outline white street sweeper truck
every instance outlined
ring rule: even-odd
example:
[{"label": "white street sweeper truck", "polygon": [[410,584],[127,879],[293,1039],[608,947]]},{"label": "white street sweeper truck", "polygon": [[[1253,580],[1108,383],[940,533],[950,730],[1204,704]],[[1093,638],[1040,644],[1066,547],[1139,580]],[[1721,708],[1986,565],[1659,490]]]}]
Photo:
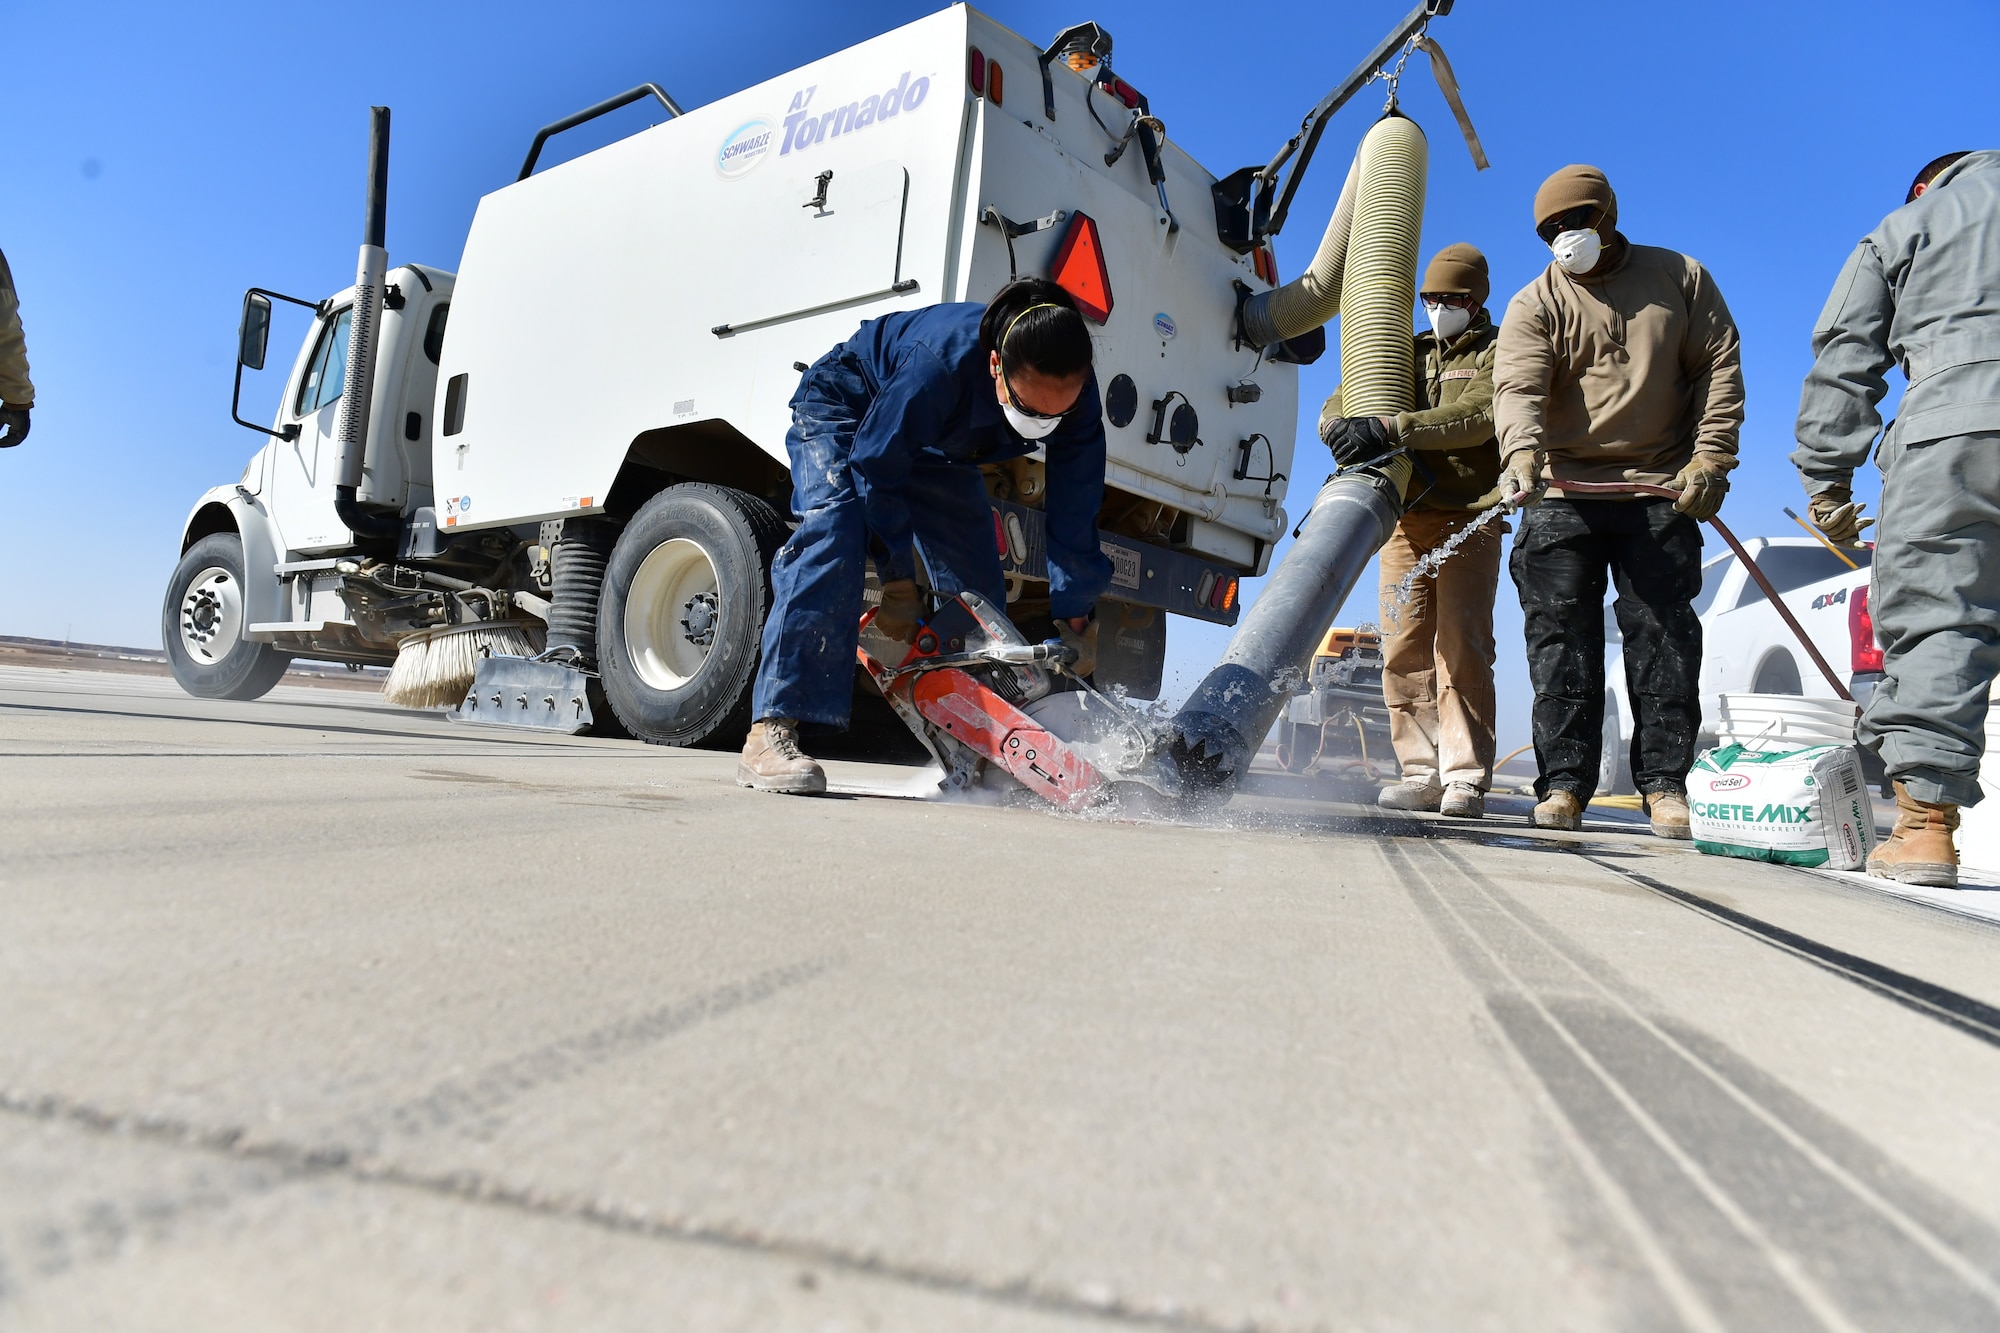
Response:
[{"label": "white street sweeper truck", "polygon": [[[193,508],[163,609],[164,643],[179,683],[201,697],[256,698],[294,657],[397,665],[402,699],[505,725],[626,732],[654,743],[737,745],[744,733],[774,554],[789,528],[788,403],[803,368],[869,318],[938,301],[985,300],[1014,274],[1043,273],[1066,287],[1092,321],[1110,455],[1099,539],[1116,572],[1103,606],[1098,681],[1141,699],[1158,696],[1169,613],[1235,624],[1240,579],[1262,573],[1290,521],[1283,507],[1298,415],[1296,366],[1319,355],[1332,305],[1285,297],[1270,244],[1328,115],[1450,0],[1424,0],[1270,164],[1217,179],[1180,150],[1143,89],[1113,70],[1112,35],[1087,22],[1039,47],[962,4],[701,108],[685,110],[651,83],[549,125],[536,134],[517,179],[480,200],[458,273],[388,259],[388,112],[375,109],[363,241],[355,286],[316,301],[253,288],[245,297],[237,375],[264,367],[276,301],[311,315],[271,424],[235,419],[268,437],[237,482],[208,491]],[[1047,615],[1042,465],[1031,457],[988,469],[988,492],[1014,620]],[[550,138],[621,107],[650,99],[665,121],[567,162],[536,169]],[[505,662],[533,669],[468,693],[474,669]]]}]

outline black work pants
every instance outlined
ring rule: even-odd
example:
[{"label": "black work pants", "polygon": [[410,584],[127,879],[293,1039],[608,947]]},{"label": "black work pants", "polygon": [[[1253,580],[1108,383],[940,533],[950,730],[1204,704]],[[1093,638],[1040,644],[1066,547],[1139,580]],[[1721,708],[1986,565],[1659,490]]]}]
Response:
[{"label": "black work pants", "polygon": [[1523,607],[1529,671],[1535,694],[1531,724],[1538,765],[1537,796],[1565,788],[1586,802],[1596,790],[1600,768],[1605,692],[1605,641],[1602,608],[1608,574],[1618,593],[1614,609],[1623,643],[1625,672],[1635,723],[1629,763],[1639,792],[1684,792],[1700,720],[1698,689],[1703,631],[1691,604],[1700,587],[1702,541],[1699,526],[1664,499],[1600,500],[1551,498],[1524,511],[1508,564]]}]

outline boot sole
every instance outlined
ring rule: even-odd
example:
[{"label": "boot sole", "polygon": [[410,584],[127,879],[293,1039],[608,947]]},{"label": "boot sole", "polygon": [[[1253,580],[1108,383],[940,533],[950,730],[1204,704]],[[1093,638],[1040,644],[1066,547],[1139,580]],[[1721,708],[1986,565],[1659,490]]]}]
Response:
[{"label": "boot sole", "polygon": [[1660,838],[1674,840],[1691,840],[1692,836],[1691,825],[1664,825],[1655,823],[1650,825],[1653,835]]},{"label": "boot sole", "polygon": [[1580,818],[1574,822],[1564,819],[1536,817],[1531,815],[1531,825],[1535,828],[1554,831],[1581,831],[1582,824]]},{"label": "boot sole", "polygon": [[1921,887],[1958,888],[1958,868],[1954,865],[1934,863],[1883,864],[1870,862],[1865,871],[1872,876]]},{"label": "boot sole", "polygon": [[736,775],[737,785],[751,789],[779,794],[810,796],[824,794],[827,786],[824,775],[804,775],[793,777],[769,777],[760,775],[740,765]]}]

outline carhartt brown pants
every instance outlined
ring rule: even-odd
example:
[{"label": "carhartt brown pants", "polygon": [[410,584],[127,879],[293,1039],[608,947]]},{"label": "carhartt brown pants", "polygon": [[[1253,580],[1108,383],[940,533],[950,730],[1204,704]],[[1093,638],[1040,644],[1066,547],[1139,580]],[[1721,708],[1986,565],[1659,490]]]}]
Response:
[{"label": "carhartt brown pants", "polygon": [[1506,523],[1498,520],[1469,537],[1433,576],[1416,579],[1407,604],[1398,604],[1396,587],[1417,562],[1479,516],[1471,513],[1420,509],[1406,513],[1380,555],[1382,629],[1384,638],[1384,695],[1391,722],[1391,737],[1405,780],[1440,784],[1463,782],[1488,790],[1495,756],[1495,717],[1493,612]]}]

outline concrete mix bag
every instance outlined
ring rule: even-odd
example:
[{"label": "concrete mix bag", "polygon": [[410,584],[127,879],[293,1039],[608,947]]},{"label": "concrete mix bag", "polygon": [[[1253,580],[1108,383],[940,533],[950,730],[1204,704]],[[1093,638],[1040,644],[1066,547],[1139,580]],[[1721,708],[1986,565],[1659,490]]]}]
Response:
[{"label": "concrete mix bag", "polygon": [[1873,844],[1873,813],[1855,748],[1833,745],[1783,752],[1759,752],[1734,744],[1703,752],[1696,761],[1687,782],[1693,836],[1700,853],[1849,871],[1862,869]]}]

